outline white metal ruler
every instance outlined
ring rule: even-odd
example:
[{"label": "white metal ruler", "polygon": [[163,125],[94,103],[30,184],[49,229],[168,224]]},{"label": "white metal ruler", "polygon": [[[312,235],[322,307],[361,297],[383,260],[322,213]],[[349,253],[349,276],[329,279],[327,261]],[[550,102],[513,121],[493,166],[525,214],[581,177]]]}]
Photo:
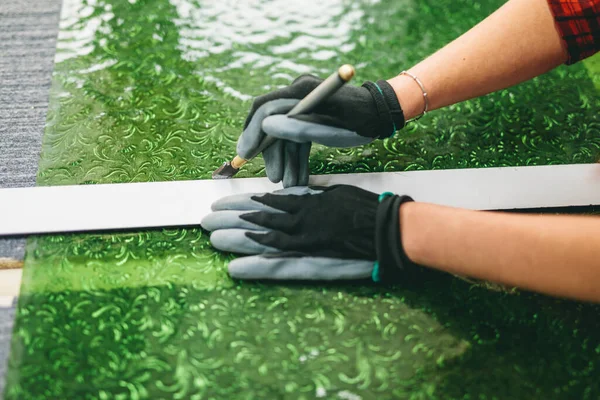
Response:
[{"label": "white metal ruler", "polygon": [[[237,193],[273,191],[282,188],[263,178],[241,178],[239,179],[160,182],[0,189],[0,236],[48,233],[198,225],[214,201],[224,196]],[[379,193],[386,191],[410,195],[417,201],[481,210],[515,209],[593,205],[600,205],[600,163],[556,166],[491,168],[329,175],[311,176],[311,185],[351,184]]]}]

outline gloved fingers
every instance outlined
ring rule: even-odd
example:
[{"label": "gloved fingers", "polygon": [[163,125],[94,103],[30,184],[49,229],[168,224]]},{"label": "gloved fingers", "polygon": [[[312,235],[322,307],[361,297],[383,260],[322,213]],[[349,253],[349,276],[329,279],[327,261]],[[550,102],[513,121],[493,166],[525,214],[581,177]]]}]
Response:
[{"label": "gloved fingers", "polygon": [[293,142],[285,140],[284,145],[285,165],[283,173],[283,179],[282,181],[284,188],[298,186],[298,176],[299,172],[298,157],[298,143]]},{"label": "gloved fingers", "polygon": [[309,167],[309,159],[312,143],[308,142],[299,145],[298,154],[298,165],[299,163],[298,171],[298,186],[304,186],[308,185],[310,172]]},{"label": "gloved fingers", "polygon": [[[221,211],[213,212],[204,217],[201,222],[201,226],[208,231],[214,231],[224,229],[235,229],[258,230],[263,230],[269,226],[254,223],[251,219],[246,220],[239,217],[245,214],[251,215],[256,214],[255,212],[227,210],[225,211]],[[278,212],[261,212],[269,215],[270,216],[285,215],[284,213]]]},{"label": "gloved fingers", "polygon": [[289,140],[299,143],[313,142],[332,147],[352,147],[367,144],[373,141],[375,138],[365,137],[346,129],[313,123],[282,115],[273,115],[265,118],[262,122],[263,131],[268,135],[281,139]]},{"label": "gloved fingers", "polygon": [[244,125],[244,129],[246,128],[258,109],[259,108],[266,103],[280,99],[302,99],[322,82],[323,80],[315,76],[305,74],[300,76],[294,80],[290,86],[284,87],[262,95],[255,98],[250,111],[247,117]]},{"label": "gloved fingers", "polygon": [[294,115],[292,118],[294,119],[303,121],[331,127],[335,127],[352,131],[351,127],[347,126],[347,121],[342,120],[337,117],[330,115],[313,112],[314,113],[307,113]]},{"label": "gloved fingers", "polygon": [[280,250],[267,246],[263,245],[249,238],[246,234],[251,231],[243,229],[220,229],[213,232],[210,236],[210,241],[213,247],[219,250],[224,251],[243,254],[260,254],[270,252],[276,252]]},{"label": "gloved fingers", "polygon": [[247,229],[256,229],[265,230],[265,229],[287,233],[292,233],[298,222],[298,217],[285,213],[275,213],[260,211],[257,212],[240,212],[244,215],[239,217],[251,228]]},{"label": "gloved fingers", "polygon": [[238,258],[230,262],[228,268],[230,274],[233,278],[242,279],[296,280],[325,280],[323,281],[365,279],[371,277],[374,265],[374,261],[336,259],[335,258],[294,256],[294,253],[274,253],[274,254],[250,256]]},{"label": "gloved fingers", "polygon": [[[324,191],[325,187],[318,187],[300,186],[296,186],[298,187],[293,187],[281,189],[272,192],[271,194],[276,195],[292,195],[296,196],[311,195],[319,194]],[[266,194],[268,193],[263,193]]]},{"label": "gloved fingers", "polygon": [[[245,211],[243,210],[256,211],[283,212],[282,210],[274,208],[268,200],[276,196],[280,196],[291,195],[300,196],[308,194],[317,194],[322,193],[322,189],[315,189],[305,186],[300,186],[277,190],[271,193],[253,193],[237,194],[224,197],[218,200],[211,205],[212,211],[234,210]],[[285,205],[286,203],[284,198],[281,202],[274,201],[276,205]]]},{"label": "gloved fingers", "polygon": [[265,165],[266,173],[269,180],[274,183],[279,183],[283,179],[285,167],[284,164],[285,160],[284,151],[284,144],[285,142],[281,140],[276,140],[273,144],[263,151],[263,157]]},{"label": "gloved fingers", "polygon": [[239,211],[227,210],[221,211],[213,212],[204,217],[201,222],[201,226],[206,230],[211,231],[226,229],[242,229],[256,231],[275,230],[283,232],[287,232],[293,229],[296,219],[294,216],[281,212],[253,211]]},{"label": "gloved fingers", "polygon": [[302,196],[307,195],[313,195],[322,193],[322,190],[312,188],[304,186],[298,186],[297,188],[302,189],[295,192],[289,192],[287,196],[282,196],[282,192],[267,193],[253,197],[253,201],[258,202],[268,207],[288,213],[293,213],[298,209],[302,201]]},{"label": "gloved fingers", "polygon": [[242,133],[237,144],[237,154],[244,158],[248,159],[256,155],[255,152],[262,141],[265,135],[262,129],[262,123],[265,118],[274,114],[284,114],[291,110],[299,101],[298,99],[277,99],[264,104],[257,109],[252,118]]},{"label": "gloved fingers", "polygon": [[247,237],[257,243],[265,247],[278,249],[278,251],[296,252],[309,253],[315,255],[330,257],[332,255],[337,256],[341,253],[335,253],[329,249],[323,249],[319,239],[317,233],[311,233],[307,235],[299,235],[295,232],[287,233],[293,229],[293,221],[283,228],[283,230],[249,231],[245,232]]},{"label": "gloved fingers", "polygon": [[237,194],[224,197],[218,200],[211,205],[212,212],[227,210],[237,210],[242,211],[246,210],[253,211],[260,211],[281,212],[281,211],[259,202],[252,199],[255,196],[262,196],[266,193],[247,193],[243,194]]}]

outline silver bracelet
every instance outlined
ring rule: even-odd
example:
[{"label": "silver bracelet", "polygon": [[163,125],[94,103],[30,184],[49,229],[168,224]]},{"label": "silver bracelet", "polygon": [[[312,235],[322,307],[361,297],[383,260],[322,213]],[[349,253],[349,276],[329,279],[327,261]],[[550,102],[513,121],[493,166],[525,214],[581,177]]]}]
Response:
[{"label": "silver bracelet", "polygon": [[414,118],[405,122],[405,124],[411,122],[415,121],[419,119],[424,116],[427,112],[429,107],[428,97],[427,92],[423,84],[418,77],[406,71],[402,71],[399,75],[406,75],[413,79],[418,85],[422,91],[424,100],[424,108],[421,114]]}]

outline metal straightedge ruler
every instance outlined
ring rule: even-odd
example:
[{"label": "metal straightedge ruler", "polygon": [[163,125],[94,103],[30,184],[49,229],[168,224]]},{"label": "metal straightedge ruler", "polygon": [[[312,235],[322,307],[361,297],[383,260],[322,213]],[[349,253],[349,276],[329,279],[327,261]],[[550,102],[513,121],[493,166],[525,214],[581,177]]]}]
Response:
[{"label": "metal straightedge ruler", "polygon": [[[85,231],[95,231],[158,227],[192,226],[199,225],[203,217],[210,212],[211,203],[224,196],[239,193],[272,191],[282,188],[263,178],[240,178],[238,179],[111,184],[0,189],[0,236]],[[499,210],[594,205],[600,205],[600,164],[578,164],[574,165],[443,170],[326,175],[311,177],[311,185],[326,186],[337,184],[351,184],[379,193],[387,191],[410,195],[417,201],[480,210]]]}]

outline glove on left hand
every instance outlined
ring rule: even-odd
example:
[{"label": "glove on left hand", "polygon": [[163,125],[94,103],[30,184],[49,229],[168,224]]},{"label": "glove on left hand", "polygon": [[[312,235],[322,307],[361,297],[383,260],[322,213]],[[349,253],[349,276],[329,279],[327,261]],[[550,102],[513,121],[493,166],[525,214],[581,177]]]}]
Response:
[{"label": "glove on left hand", "polygon": [[353,186],[339,185],[326,188],[308,187],[293,187],[266,194],[245,194],[226,197],[213,204],[213,212],[204,218],[201,225],[211,232],[211,243],[220,250],[253,255],[233,260],[228,267],[232,277],[244,279],[328,280],[373,278],[388,281],[397,280],[411,268],[412,264],[403,251],[400,238],[399,209],[402,202],[413,201],[409,196],[379,195]]}]

